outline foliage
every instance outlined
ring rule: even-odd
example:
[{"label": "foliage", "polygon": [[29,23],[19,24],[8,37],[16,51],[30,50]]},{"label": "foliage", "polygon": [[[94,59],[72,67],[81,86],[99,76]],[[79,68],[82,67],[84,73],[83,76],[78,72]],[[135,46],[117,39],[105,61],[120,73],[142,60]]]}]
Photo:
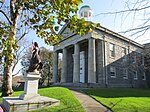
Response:
[{"label": "foliage", "polygon": [[[5,66],[4,69],[4,80],[2,88],[3,91],[2,94],[4,96],[12,95],[13,92],[12,87],[12,68],[15,57],[14,53],[18,46],[17,45],[18,41],[19,41],[28,33],[30,29],[34,29],[35,30],[37,35],[45,40],[45,43],[50,44],[54,43],[58,44],[62,37],[61,36],[58,32],[59,31],[61,26],[65,24],[67,25],[70,30],[72,30],[78,34],[82,35],[89,31],[91,31],[92,26],[98,24],[92,24],[88,23],[83,19],[78,19],[77,16],[78,5],[83,2],[81,1],[83,0],[27,0],[5,0],[7,1],[2,0],[0,4],[0,11],[6,19],[1,22],[0,23],[0,43],[2,44],[0,47],[2,50],[0,53],[0,59],[3,58]],[[23,32],[22,35],[19,35],[20,32]]]},{"label": "foliage", "polygon": [[[41,77],[42,77],[39,81],[40,85],[43,85],[44,82],[48,84],[46,85],[49,85],[52,78],[52,74],[53,60],[53,52],[43,47],[41,47],[40,50],[40,55],[43,65],[42,72],[41,73]],[[47,79],[47,83],[46,81]]]},{"label": "foliage", "polygon": [[[58,43],[62,36],[57,33],[60,29],[61,25],[62,26],[65,22],[70,29],[71,30],[73,30],[79,34],[83,34],[86,31],[90,29],[91,25],[89,25],[82,19],[83,20],[78,19],[76,14],[78,9],[78,5],[83,1],[81,0],[58,0],[60,1],[52,0],[48,1],[46,0],[42,0],[34,1],[30,0],[29,2],[26,2],[21,5],[23,6],[23,10],[29,11],[31,16],[29,16],[27,24],[30,24],[30,28],[31,26],[36,32],[38,36],[44,39],[46,43],[50,44],[54,43]],[[76,28],[74,27],[76,24]]]},{"label": "foliage", "polygon": [[[0,41],[1,47],[0,45],[1,48],[1,52],[0,53],[1,61],[0,59],[1,63],[3,60],[2,59],[4,55],[8,60],[10,60],[12,62],[14,57],[13,53],[11,56],[10,53],[12,49],[9,48],[11,47],[15,50],[16,50],[18,46],[15,44],[15,40],[12,38],[11,37],[12,33],[11,28],[11,26],[9,26],[5,23],[0,22]],[[7,61],[5,64],[8,63]]]},{"label": "foliage", "polygon": [[114,88],[106,88],[102,89],[88,89],[83,91],[97,100],[111,109],[115,112],[149,112],[150,108],[149,106],[150,104],[150,90],[146,89],[129,89],[121,88],[123,89],[118,88],[114,89]]},{"label": "foliage", "polygon": [[[81,35],[83,35],[85,32],[90,30],[90,27],[91,29],[93,25],[95,26],[96,24],[91,24],[87,23],[84,19],[78,19],[77,15],[78,5],[83,1],[81,0],[58,0],[60,1],[52,0],[49,1],[45,0],[28,0],[30,1],[24,0],[19,1],[15,1],[12,5],[10,1],[10,6],[13,5],[14,5],[13,9],[10,9],[9,8],[10,12],[8,13],[11,13],[11,10],[15,13],[9,14],[5,16],[8,18],[10,17],[8,16],[14,16],[13,18],[17,17],[18,15],[19,20],[14,23],[13,22],[15,21],[7,19],[10,22],[3,22],[5,23],[0,22],[0,40],[6,49],[10,45],[12,44],[15,49],[17,47],[16,42],[22,37],[14,39],[10,37],[9,40],[8,37],[15,32],[10,32],[13,30],[17,31],[16,33],[20,31],[22,27],[26,27],[34,29],[39,37],[43,38],[47,44],[58,43],[61,39],[61,35],[57,33],[60,29],[62,25],[66,24],[69,28],[70,30],[74,30],[77,33]],[[7,53],[4,53],[4,56],[7,55],[8,51],[9,50],[3,50]],[[6,41],[6,39],[1,37],[5,37],[10,41]],[[14,24],[18,24],[15,28]],[[15,11],[16,8],[16,13]]]},{"label": "foliage", "polygon": [[[8,21],[7,23],[3,22],[5,23],[0,22],[0,39],[2,43],[2,45],[5,45],[6,49],[11,43],[15,48],[16,46],[16,41],[20,40],[20,38],[16,40],[10,37],[8,40],[10,39],[10,41],[6,41],[3,37],[7,37],[7,39],[10,35],[10,34],[14,35],[12,30],[19,31],[20,31],[22,26],[23,27],[30,26],[27,28],[31,28],[35,30],[38,36],[44,39],[46,43],[50,44],[54,43],[58,43],[62,36],[57,33],[60,29],[60,27],[66,23],[70,30],[73,30],[79,34],[83,34],[91,28],[93,26],[90,24],[86,23],[84,19],[79,20],[76,14],[78,9],[78,5],[83,1],[81,0],[58,0],[60,1],[52,0],[49,1],[45,0],[32,0],[26,1],[28,0],[15,1],[11,0],[9,6],[10,4],[10,11],[8,15],[2,10],[1,11],[6,17]],[[19,18],[18,22],[17,22],[16,18]],[[6,53],[3,54],[6,55]],[[10,15],[10,20],[9,18]]]}]

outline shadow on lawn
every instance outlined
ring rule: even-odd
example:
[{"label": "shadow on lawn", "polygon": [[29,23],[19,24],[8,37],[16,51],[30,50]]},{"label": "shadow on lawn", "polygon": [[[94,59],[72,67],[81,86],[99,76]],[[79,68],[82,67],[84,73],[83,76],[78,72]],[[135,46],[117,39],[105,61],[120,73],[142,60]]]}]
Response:
[{"label": "shadow on lawn", "polygon": [[[99,89],[101,88],[97,89],[93,88],[89,88],[87,89],[82,89],[82,91],[86,94],[90,96],[94,99],[101,104],[106,107],[113,112],[114,108],[117,107],[115,108],[119,109],[118,107],[117,105],[118,105],[122,102],[123,102],[124,99],[121,98],[133,97],[138,98],[144,97],[142,98],[150,97],[150,89],[133,88],[103,88]],[[108,101],[107,104],[108,106],[109,104],[109,107],[104,104],[97,99],[95,97],[104,98],[116,98],[116,100],[112,101],[114,100],[110,101],[112,100],[106,100]],[[136,109],[139,107],[135,107],[137,108],[134,108],[134,112],[138,112],[140,110]],[[122,108],[119,108],[121,109],[124,108],[123,106]],[[94,97],[92,96],[96,96]],[[132,107],[131,109],[133,109]]]},{"label": "shadow on lawn", "polygon": [[73,111],[72,112],[74,111],[72,110],[76,111],[79,109],[79,111],[81,107],[82,109],[81,105],[74,105],[76,106],[72,106],[64,108],[58,110],[57,112],[67,112],[71,110]]},{"label": "shadow on lawn", "polygon": [[150,97],[150,89],[146,89],[134,88],[103,88],[99,89],[91,88],[89,89],[83,89],[82,91],[87,94],[90,95],[92,95],[105,98],[112,98],[127,97]]}]

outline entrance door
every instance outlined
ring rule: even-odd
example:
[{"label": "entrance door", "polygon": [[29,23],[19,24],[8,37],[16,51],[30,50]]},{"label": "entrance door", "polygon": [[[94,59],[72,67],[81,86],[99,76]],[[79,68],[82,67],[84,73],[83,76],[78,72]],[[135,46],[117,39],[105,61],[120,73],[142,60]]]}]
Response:
[{"label": "entrance door", "polygon": [[80,53],[80,81],[81,83],[85,83],[85,52],[83,51],[81,52]]}]

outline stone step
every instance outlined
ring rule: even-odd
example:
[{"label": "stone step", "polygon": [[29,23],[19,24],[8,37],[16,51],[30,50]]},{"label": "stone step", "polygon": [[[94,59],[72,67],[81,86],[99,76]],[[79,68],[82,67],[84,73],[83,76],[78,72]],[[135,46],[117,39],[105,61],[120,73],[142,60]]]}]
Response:
[{"label": "stone step", "polygon": [[3,107],[5,107],[6,112],[25,112],[33,110],[36,110],[44,107],[51,106],[55,106],[60,104],[60,101],[55,99],[43,96],[37,96],[39,97],[35,97],[27,100],[23,100],[18,97],[4,97],[3,100]]}]

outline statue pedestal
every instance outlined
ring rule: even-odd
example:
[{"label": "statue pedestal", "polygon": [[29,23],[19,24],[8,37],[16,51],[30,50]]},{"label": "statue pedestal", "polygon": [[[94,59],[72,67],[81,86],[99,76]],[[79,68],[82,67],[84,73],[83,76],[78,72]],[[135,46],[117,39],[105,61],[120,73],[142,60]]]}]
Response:
[{"label": "statue pedestal", "polygon": [[24,94],[20,95],[20,99],[25,100],[30,99],[37,96],[41,96],[38,94],[38,82],[40,78],[40,74],[35,72],[29,72],[29,73],[25,75],[27,76],[24,76],[25,83],[24,88]]},{"label": "statue pedestal", "polygon": [[3,97],[3,102],[2,104],[4,108],[6,111],[7,112],[25,112],[38,109],[41,108],[49,106],[55,106],[60,104],[60,101],[56,99],[51,98],[43,96],[40,96],[38,93],[38,81],[40,78],[40,76],[38,72],[31,72],[27,74],[24,77],[25,81],[24,90],[24,94],[20,95],[20,97]]}]

